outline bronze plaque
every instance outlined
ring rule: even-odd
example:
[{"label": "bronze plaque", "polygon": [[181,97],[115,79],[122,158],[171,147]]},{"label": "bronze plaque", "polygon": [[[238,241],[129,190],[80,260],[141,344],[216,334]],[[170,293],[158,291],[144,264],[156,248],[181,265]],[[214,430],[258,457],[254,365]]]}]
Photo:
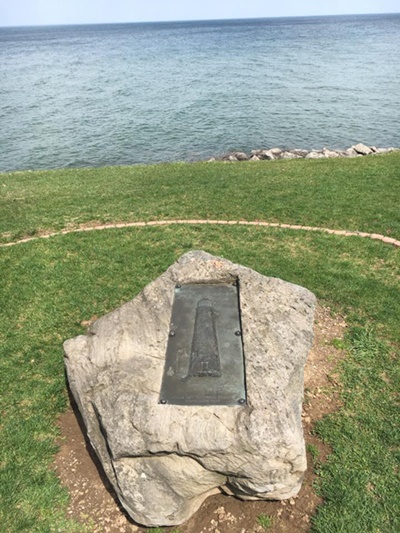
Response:
[{"label": "bronze plaque", "polygon": [[160,404],[188,405],[246,405],[245,373],[239,298],[239,282],[231,284],[183,284],[175,287],[165,365],[160,395]]}]

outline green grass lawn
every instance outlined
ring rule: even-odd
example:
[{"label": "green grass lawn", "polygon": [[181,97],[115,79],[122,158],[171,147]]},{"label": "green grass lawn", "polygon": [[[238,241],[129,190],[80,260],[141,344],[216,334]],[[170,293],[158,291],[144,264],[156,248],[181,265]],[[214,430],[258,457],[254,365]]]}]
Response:
[{"label": "green grass lawn", "polygon": [[[56,448],[56,418],[67,405],[62,346],[62,341],[85,331],[81,322],[103,314],[129,300],[187,250],[202,249],[250,267],[266,275],[275,276],[302,285],[315,292],[320,301],[345,314],[351,328],[345,341],[347,355],[340,367],[343,408],[318,424],[317,432],[334,450],[327,463],[318,467],[318,488],[325,500],[313,521],[313,531],[323,533],[400,532],[399,483],[400,436],[399,411],[400,284],[399,249],[368,239],[258,227],[193,225],[120,229],[60,236],[0,249],[0,388],[1,392],[0,447],[0,530],[6,532],[66,532],[82,530],[64,518],[68,498],[50,467]],[[400,154],[352,160],[301,161],[253,164],[177,164],[143,167],[0,174],[2,189],[1,230],[4,240],[39,229],[55,229],[95,219],[104,221],[173,218],[207,218],[258,219],[378,232],[400,237],[399,194]]]},{"label": "green grass lawn", "polygon": [[248,162],[236,164],[222,162],[185,164],[181,163],[146,166],[75,169],[0,174],[0,243],[42,230],[57,229],[94,220],[103,222],[185,218],[236,219],[261,220],[381,233],[396,238],[400,238],[400,210],[394,199],[400,197],[400,151],[385,156],[351,159]]}]

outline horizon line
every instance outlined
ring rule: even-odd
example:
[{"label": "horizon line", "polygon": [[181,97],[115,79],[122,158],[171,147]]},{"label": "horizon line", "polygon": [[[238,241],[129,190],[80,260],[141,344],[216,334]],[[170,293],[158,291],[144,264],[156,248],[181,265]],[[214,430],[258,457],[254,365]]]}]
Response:
[{"label": "horizon line", "polygon": [[281,15],[257,17],[216,18],[208,19],[179,19],[157,20],[129,21],[97,22],[79,22],[35,24],[25,24],[0,26],[0,29],[9,28],[23,28],[46,27],[73,26],[92,26],[107,25],[152,24],[175,23],[204,22],[220,22],[225,21],[229,22],[240,21],[263,20],[282,19],[292,19],[319,18],[342,17],[367,16],[380,15],[400,15],[400,11],[398,12],[383,12],[361,13],[336,14],[304,15]]}]

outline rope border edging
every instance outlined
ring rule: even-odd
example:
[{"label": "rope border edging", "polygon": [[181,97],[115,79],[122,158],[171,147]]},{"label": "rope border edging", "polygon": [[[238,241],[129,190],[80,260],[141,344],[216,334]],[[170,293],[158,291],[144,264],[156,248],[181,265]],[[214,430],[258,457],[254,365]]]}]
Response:
[{"label": "rope border edging", "polygon": [[122,223],[115,223],[84,227],[56,232],[37,236],[29,237],[16,241],[8,243],[0,243],[0,247],[7,247],[32,241],[67,234],[101,230],[110,229],[119,229],[133,227],[160,226],[179,224],[180,225],[193,225],[197,224],[208,225],[234,225],[257,226],[309,231],[318,231],[330,234],[346,236],[356,236],[364,238],[370,238],[374,240],[378,240],[386,244],[390,244],[396,247],[400,247],[400,241],[384,235],[357,231],[340,230],[318,227],[259,221],[249,221],[241,220],[237,221],[221,220],[203,220],[191,219],[185,220],[178,219],[174,220],[150,221],[141,221]]}]

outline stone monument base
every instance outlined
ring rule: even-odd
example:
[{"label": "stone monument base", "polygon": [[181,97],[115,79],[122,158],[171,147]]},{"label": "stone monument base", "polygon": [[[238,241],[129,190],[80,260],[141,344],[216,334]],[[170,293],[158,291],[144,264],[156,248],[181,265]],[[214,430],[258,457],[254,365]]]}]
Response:
[{"label": "stone monument base", "polygon": [[[135,521],[146,526],[179,525],[190,517],[208,496],[222,490],[244,500],[269,499],[285,499],[295,496],[299,492],[306,467],[306,460],[301,417],[304,365],[313,337],[312,330],[315,296],[306,289],[278,279],[266,277],[250,269],[200,251],[193,251],[184,255],[162,275],[147,286],[136,298],[93,323],[86,334],[64,342],[65,360],[70,387],[84,420],[89,438],[124,508]],[[195,283],[206,284],[233,283],[238,281],[240,286],[240,305],[247,399],[247,403],[232,405],[177,405],[160,403],[160,391],[170,330],[171,310],[176,285]]]}]

